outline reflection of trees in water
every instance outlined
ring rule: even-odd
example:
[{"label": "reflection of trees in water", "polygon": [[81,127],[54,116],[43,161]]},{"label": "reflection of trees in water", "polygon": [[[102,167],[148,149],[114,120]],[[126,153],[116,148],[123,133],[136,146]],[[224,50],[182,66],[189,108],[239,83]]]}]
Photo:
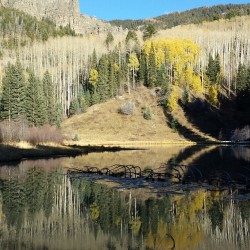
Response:
[{"label": "reflection of trees in water", "polygon": [[206,246],[212,246],[215,250],[218,243],[222,246],[230,246],[229,250],[235,249],[241,244],[242,248],[250,244],[247,240],[249,236],[249,202],[240,203],[233,201],[221,201],[218,193],[207,192],[202,190],[188,193],[183,196],[165,196],[158,199],[145,199],[134,197],[132,190],[128,195],[103,185],[97,184],[81,179],[70,179],[57,172],[50,172],[39,169],[33,168],[28,171],[25,181],[16,179],[0,180],[0,216],[1,234],[0,245],[1,249],[17,249],[22,245],[29,249],[36,249],[41,248],[46,249],[171,249],[175,243],[176,249],[213,249]]},{"label": "reflection of trees in water", "polygon": [[[240,249],[249,249],[250,244],[249,237],[250,236],[249,229],[249,225],[250,221],[249,218],[244,218],[243,214],[246,213],[245,209],[249,212],[249,207],[245,208],[242,207],[234,201],[230,200],[224,208],[218,206],[222,206],[218,202],[214,203],[210,209],[209,214],[210,214],[206,221],[205,229],[208,234],[213,236],[214,240],[214,246],[216,242],[217,243],[223,243],[229,247],[234,246],[232,249],[239,249],[240,245],[242,247]],[[248,202],[249,206],[249,200]]]},{"label": "reflection of trees in water", "polygon": [[232,147],[232,151],[234,155],[237,159],[241,159],[246,161],[249,162],[250,162],[250,149],[249,147],[239,146],[237,147]]}]

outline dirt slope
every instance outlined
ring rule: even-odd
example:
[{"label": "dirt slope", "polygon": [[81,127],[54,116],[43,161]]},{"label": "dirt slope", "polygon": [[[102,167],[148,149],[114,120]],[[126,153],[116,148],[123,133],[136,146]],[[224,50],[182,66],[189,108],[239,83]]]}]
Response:
[{"label": "dirt slope", "polygon": [[[89,108],[86,113],[80,115],[76,115],[64,121],[62,127],[65,136],[70,140],[76,135],[78,136],[80,144],[108,144],[123,143],[127,144],[134,143],[153,143],[188,142],[167,126],[167,120],[161,107],[157,105],[157,98],[154,90],[149,90],[144,87],[140,87],[135,91],[133,91],[130,95],[126,94],[122,98],[113,99],[105,103],[95,105]],[[136,108],[133,115],[121,115],[118,111],[122,104],[123,104],[129,101],[134,101]],[[153,113],[152,120],[144,120],[141,108],[146,106],[150,106]]]}]

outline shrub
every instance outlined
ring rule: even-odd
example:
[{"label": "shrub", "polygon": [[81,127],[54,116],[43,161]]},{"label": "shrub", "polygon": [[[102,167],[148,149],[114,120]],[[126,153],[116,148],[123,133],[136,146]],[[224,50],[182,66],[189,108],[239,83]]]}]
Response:
[{"label": "shrub", "polygon": [[4,121],[0,123],[0,142],[15,142],[26,141],[34,145],[41,143],[46,143],[50,142],[55,143],[62,143],[63,139],[63,136],[60,130],[55,126],[45,125],[42,127],[28,127],[27,123],[24,121],[20,121],[16,122],[12,121],[9,123],[8,121]]},{"label": "shrub", "polygon": [[150,107],[146,107],[145,109],[144,107],[143,115],[144,119],[149,120],[153,119],[152,118],[152,112]]},{"label": "shrub", "polygon": [[25,140],[26,141],[30,142],[31,144],[36,145],[40,143],[47,143],[51,142],[56,143],[62,143],[63,139],[63,136],[60,130],[54,126],[47,125],[43,125],[45,126],[38,128],[36,127],[32,128],[28,128],[26,133]]},{"label": "shrub", "polygon": [[129,115],[133,115],[135,110],[135,104],[132,102],[130,101],[126,103],[121,106],[119,111],[120,111],[121,114]]},{"label": "shrub", "polygon": [[74,136],[73,141],[79,141],[79,139],[78,134],[74,134],[76,135]]}]

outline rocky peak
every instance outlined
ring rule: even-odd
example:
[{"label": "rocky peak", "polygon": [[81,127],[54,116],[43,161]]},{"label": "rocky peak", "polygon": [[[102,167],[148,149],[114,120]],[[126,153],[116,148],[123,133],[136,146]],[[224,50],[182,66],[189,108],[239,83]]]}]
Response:
[{"label": "rocky peak", "polygon": [[76,33],[83,34],[95,33],[106,32],[111,30],[115,31],[119,31],[119,27],[118,29],[112,28],[110,24],[92,17],[85,15],[80,14],[79,4],[78,0],[0,0],[2,6],[17,9],[36,17],[39,19],[48,18],[52,20],[59,26],[65,26],[69,24],[76,32]]}]

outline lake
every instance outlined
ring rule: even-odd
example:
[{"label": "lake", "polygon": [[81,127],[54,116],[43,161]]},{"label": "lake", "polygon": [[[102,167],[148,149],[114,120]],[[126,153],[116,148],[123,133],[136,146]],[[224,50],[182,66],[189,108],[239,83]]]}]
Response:
[{"label": "lake", "polygon": [[[133,250],[139,249],[152,250],[168,249],[185,250],[226,250],[250,249],[250,148],[246,146],[220,146],[192,146],[188,147],[171,145],[162,147],[147,147],[137,150],[115,152],[93,153],[73,158],[61,158],[45,160],[26,160],[14,165],[1,165],[0,170],[0,250],[22,249],[47,250],[53,249],[64,250],[128,249]],[[88,173],[84,172],[69,174],[68,169],[85,169],[84,166],[98,167],[98,169],[109,168],[115,164],[139,166],[143,174],[149,170],[155,173],[165,172],[164,178],[159,175],[154,175],[128,178],[121,173],[120,177],[108,175],[102,175],[98,172]]]}]

